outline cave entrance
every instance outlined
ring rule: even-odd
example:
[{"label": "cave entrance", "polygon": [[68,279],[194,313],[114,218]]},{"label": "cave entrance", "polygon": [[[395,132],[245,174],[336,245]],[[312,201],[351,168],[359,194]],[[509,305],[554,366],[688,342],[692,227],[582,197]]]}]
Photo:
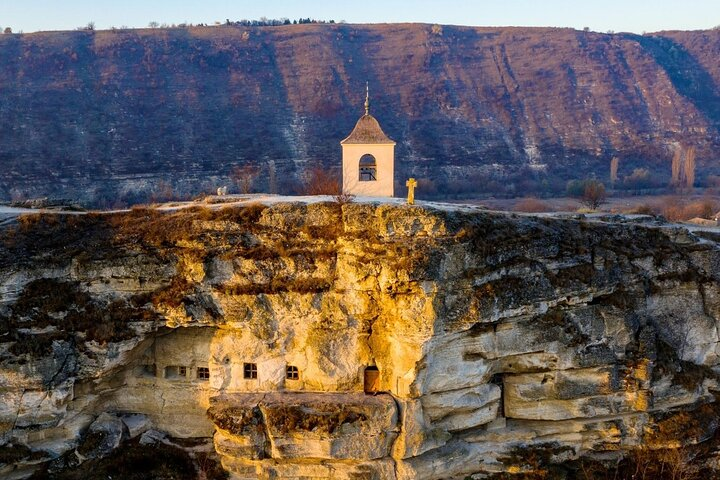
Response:
[{"label": "cave entrance", "polygon": [[380,372],[376,366],[367,366],[364,371],[364,389],[365,393],[370,394],[374,394],[378,393],[380,386]]}]

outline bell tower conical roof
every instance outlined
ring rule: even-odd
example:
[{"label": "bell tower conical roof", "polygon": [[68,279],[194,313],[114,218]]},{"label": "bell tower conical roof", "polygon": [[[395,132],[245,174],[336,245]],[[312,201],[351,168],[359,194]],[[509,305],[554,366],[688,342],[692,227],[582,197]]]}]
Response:
[{"label": "bell tower conical roof", "polygon": [[349,136],[340,142],[342,144],[390,144],[395,145],[396,143],[383,132],[378,122],[369,112],[370,107],[369,94],[369,89],[366,82],[366,88],[365,113],[358,121]]}]

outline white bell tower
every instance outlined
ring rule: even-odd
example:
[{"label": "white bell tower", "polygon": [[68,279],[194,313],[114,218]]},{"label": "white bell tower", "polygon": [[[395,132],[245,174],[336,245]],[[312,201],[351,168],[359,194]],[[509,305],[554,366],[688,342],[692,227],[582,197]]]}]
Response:
[{"label": "white bell tower", "polygon": [[383,197],[394,197],[394,150],[396,143],[385,135],[376,119],[370,114],[369,89],[366,83],[365,114],[359,119],[355,127],[348,137],[341,141],[343,169],[342,188],[343,193],[360,196]]}]

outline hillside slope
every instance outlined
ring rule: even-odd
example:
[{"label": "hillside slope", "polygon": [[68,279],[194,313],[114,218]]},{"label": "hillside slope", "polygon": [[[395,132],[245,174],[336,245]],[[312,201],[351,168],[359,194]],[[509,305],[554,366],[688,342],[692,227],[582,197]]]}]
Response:
[{"label": "hillside slope", "polygon": [[[278,27],[198,27],[183,29],[42,33],[0,36],[0,197],[49,195],[90,198],[142,198],[160,179],[187,193],[224,184],[233,165],[257,164],[263,172],[256,188],[290,191],[303,181],[308,166],[338,167],[340,155],[339,141],[347,135],[362,111],[365,81],[370,82],[372,109],[387,133],[398,142],[399,178],[411,175],[430,180],[442,191],[526,191],[541,188],[563,188],[565,180],[593,173],[605,178],[611,157],[619,156],[621,177],[640,166],[650,168],[655,179],[669,178],[673,149],[680,144],[698,147],[699,179],[720,172],[714,161],[720,148],[720,31],[670,32],[642,36],[627,34],[608,35],[567,29],[442,27],[421,24],[305,25]],[[267,182],[272,170],[277,182]]]}]

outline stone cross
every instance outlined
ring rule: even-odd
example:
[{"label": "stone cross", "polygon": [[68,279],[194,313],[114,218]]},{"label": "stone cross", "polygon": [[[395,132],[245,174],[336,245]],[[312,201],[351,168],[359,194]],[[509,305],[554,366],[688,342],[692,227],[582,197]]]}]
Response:
[{"label": "stone cross", "polygon": [[417,181],[413,178],[411,178],[407,180],[406,185],[408,188],[408,193],[407,202],[410,206],[414,204],[414,190],[417,185]]}]

